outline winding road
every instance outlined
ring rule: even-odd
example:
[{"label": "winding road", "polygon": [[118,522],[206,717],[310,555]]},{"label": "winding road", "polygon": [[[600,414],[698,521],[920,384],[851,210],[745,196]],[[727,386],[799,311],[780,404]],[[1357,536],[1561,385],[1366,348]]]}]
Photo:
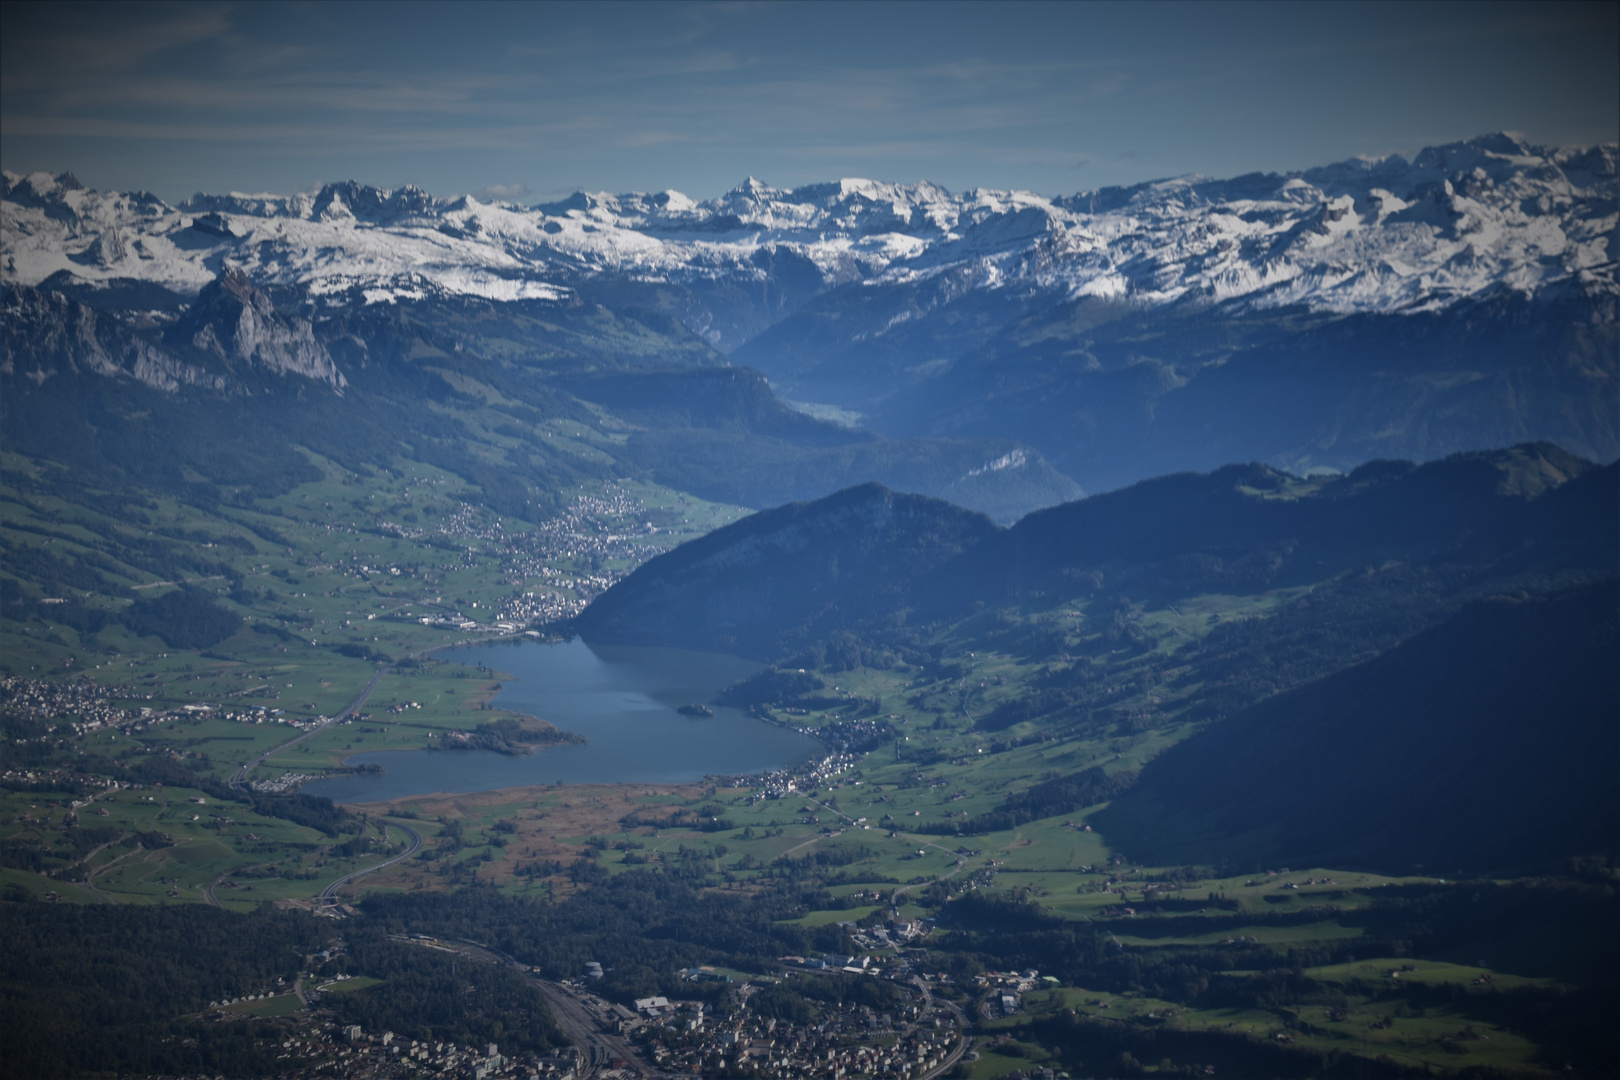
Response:
[{"label": "winding road", "polygon": [[94,886],[95,878],[113,868],[123,860],[144,850],[143,845],[137,841],[133,849],[87,872],[85,887],[102,902],[110,902],[111,898]]},{"label": "winding road", "polygon": [[[319,725],[304,731],[292,738],[267,750],[246,762],[232,776],[229,786],[238,790],[249,791],[247,776],[266,759],[348,718],[362,706],[386,674],[394,670],[393,664],[378,667],[367,683],[345,708]],[[318,901],[323,904],[337,903],[337,890],[359,877],[371,873],[408,858],[419,850],[423,844],[420,834],[412,827],[398,820],[384,824],[397,825],[410,836],[411,842],[406,851],[375,865],[355,872],[333,881],[319,894]],[[202,888],[204,897],[211,904],[221,907],[212,890],[225,878],[221,878]]]},{"label": "winding road", "polygon": [[422,847],[422,837],[412,826],[399,821],[392,821],[388,823],[399,827],[410,836],[410,844],[405,851],[373,866],[362,869],[333,881],[320,893],[318,899],[323,904],[337,903],[337,890],[359,877],[377,871],[406,859],[415,854]]},{"label": "winding road", "polygon": [[972,1025],[966,1013],[953,1002],[947,999],[935,999],[925,979],[914,975],[912,981],[923,995],[925,1003],[925,1013],[937,1005],[942,1006],[954,1014],[960,1035],[957,1044],[939,1065],[925,1073],[919,1080],[930,1080],[943,1075],[955,1066],[975,1042],[971,1032]]},{"label": "winding road", "polygon": [[[941,1063],[921,1076],[918,1080],[930,1080],[942,1076],[957,1064],[974,1043],[969,1016],[953,1002],[941,998],[937,1003],[948,1009],[955,1015],[961,1035],[957,1044]],[[901,832],[896,828],[896,834],[910,841],[945,852],[957,860],[950,871],[935,878],[934,882],[946,881],[960,873],[968,864],[967,859],[957,852],[931,839]],[[913,981],[924,997],[925,1013],[936,1005],[936,1001],[925,980],[914,976]],[[805,801],[838,816],[854,827],[858,822],[835,807],[807,797]],[[895,888],[890,900],[891,907],[897,910],[904,895],[918,884]],[[782,854],[788,854],[821,839],[830,839],[832,836],[816,836]]]}]

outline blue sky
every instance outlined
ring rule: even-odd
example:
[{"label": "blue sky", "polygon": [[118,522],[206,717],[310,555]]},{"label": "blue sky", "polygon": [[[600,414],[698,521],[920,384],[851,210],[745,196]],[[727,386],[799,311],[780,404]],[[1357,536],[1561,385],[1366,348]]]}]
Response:
[{"label": "blue sky", "polygon": [[680,190],[699,198],[715,195],[751,175],[782,187],[847,176],[1060,193],[1193,172],[1219,176],[1303,168],[1362,154],[1401,152],[1503,129],[1549,145],[1620,140],[1620,4],[1174,4],[912,4],[611,3],[577,4],[20,4],[0,6],[0,163],[12,171],[72,170],[93,188],[150,190],[174,200],[198,190],[296,191],[336,178],[535,200],[579,190]]}]

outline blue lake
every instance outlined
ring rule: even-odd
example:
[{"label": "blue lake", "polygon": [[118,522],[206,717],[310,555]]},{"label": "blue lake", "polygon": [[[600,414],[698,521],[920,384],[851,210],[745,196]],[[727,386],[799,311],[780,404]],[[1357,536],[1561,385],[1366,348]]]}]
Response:
[{"label": "blue lake", "polygon": [[713,717],[690,718],[675,711],[682,704],[709,701],[720,689],[761,669],[759,664],[732,656],[676,649],[590,645],[577,638],[565,644],[522,642],[469,647],[442,654],[447,658],[512,674],[493,702],[496,707],[533,715],[590,740],[584,745],[541,746],[532,754],[514,758],[487,751],[389,751],[353,755],[349,764],[376,763],[386,770],[380,775],[347,775],[310,784],[303,790],[342,802],[370,802],[434,793],[462,793],[528,785],[621,782],[686,782],[711,774],[755,773],[791,766],[822,755],[820,742],[760,721],[737,709],[716,706]]}]

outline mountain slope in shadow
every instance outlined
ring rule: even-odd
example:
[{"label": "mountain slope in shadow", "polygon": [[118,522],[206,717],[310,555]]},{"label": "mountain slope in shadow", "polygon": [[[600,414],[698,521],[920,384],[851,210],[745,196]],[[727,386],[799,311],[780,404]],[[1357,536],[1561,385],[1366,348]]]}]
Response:
[{"label": "mountain slope in shadow", "polygon": [[810,503],[795,503],[762,512],[654,558],[596,600],[575,621],[574,626],[587,640],[629,644],[653,644],[719,650],[768,660],[789,645],[811,641],[873,615],[898,608],[914,578],[999,531],[986,516],[931,498],[894,492],[878,484],[865,484]]},{"label": "mountain slope in shadow", "polygon": [[1262,702],[1164,752],[1144,769],[1139,784],[1092,819],[1114,845],[1149,863],[1365,867],[1395,873],[1498,873],[1542,869],[1570,856],[1609,851],[1620,845],[1620,622],[1620,584],[1612,578],[1555,594],[1484,601],[1368,662]]}]

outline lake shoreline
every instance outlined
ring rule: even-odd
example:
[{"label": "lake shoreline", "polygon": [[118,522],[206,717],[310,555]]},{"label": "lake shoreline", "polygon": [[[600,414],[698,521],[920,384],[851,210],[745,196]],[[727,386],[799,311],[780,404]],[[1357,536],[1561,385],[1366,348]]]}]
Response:
[{"label": "lake shoreline", "polygon": [[438,658],[478,667],[498,684],[481,692],[479,700],[499,720],[538,723],[571,738],[548,741],[519,756],[474,745],[457,754],[444,753],[451,746],[368,751],[356,747],[340,759],[346,769],[378,764],[384,772],[323,777],[304,786],[305,792],[347,804],[387,802],[432,793],[472,792],[582,784],[680,785],[715,777],[760,775],[793,768],[826,755],[822,741],[779,721],[774,723],[733,707],[715,705],[713,717],[688,717],[678,711],[694,702],[712,702],[727,686],[760,670],[758,662],[730,655],[654,647],[595,645],[576,637],[561,642],[518,639],[476,644],[460,643],[435,651]]}]

